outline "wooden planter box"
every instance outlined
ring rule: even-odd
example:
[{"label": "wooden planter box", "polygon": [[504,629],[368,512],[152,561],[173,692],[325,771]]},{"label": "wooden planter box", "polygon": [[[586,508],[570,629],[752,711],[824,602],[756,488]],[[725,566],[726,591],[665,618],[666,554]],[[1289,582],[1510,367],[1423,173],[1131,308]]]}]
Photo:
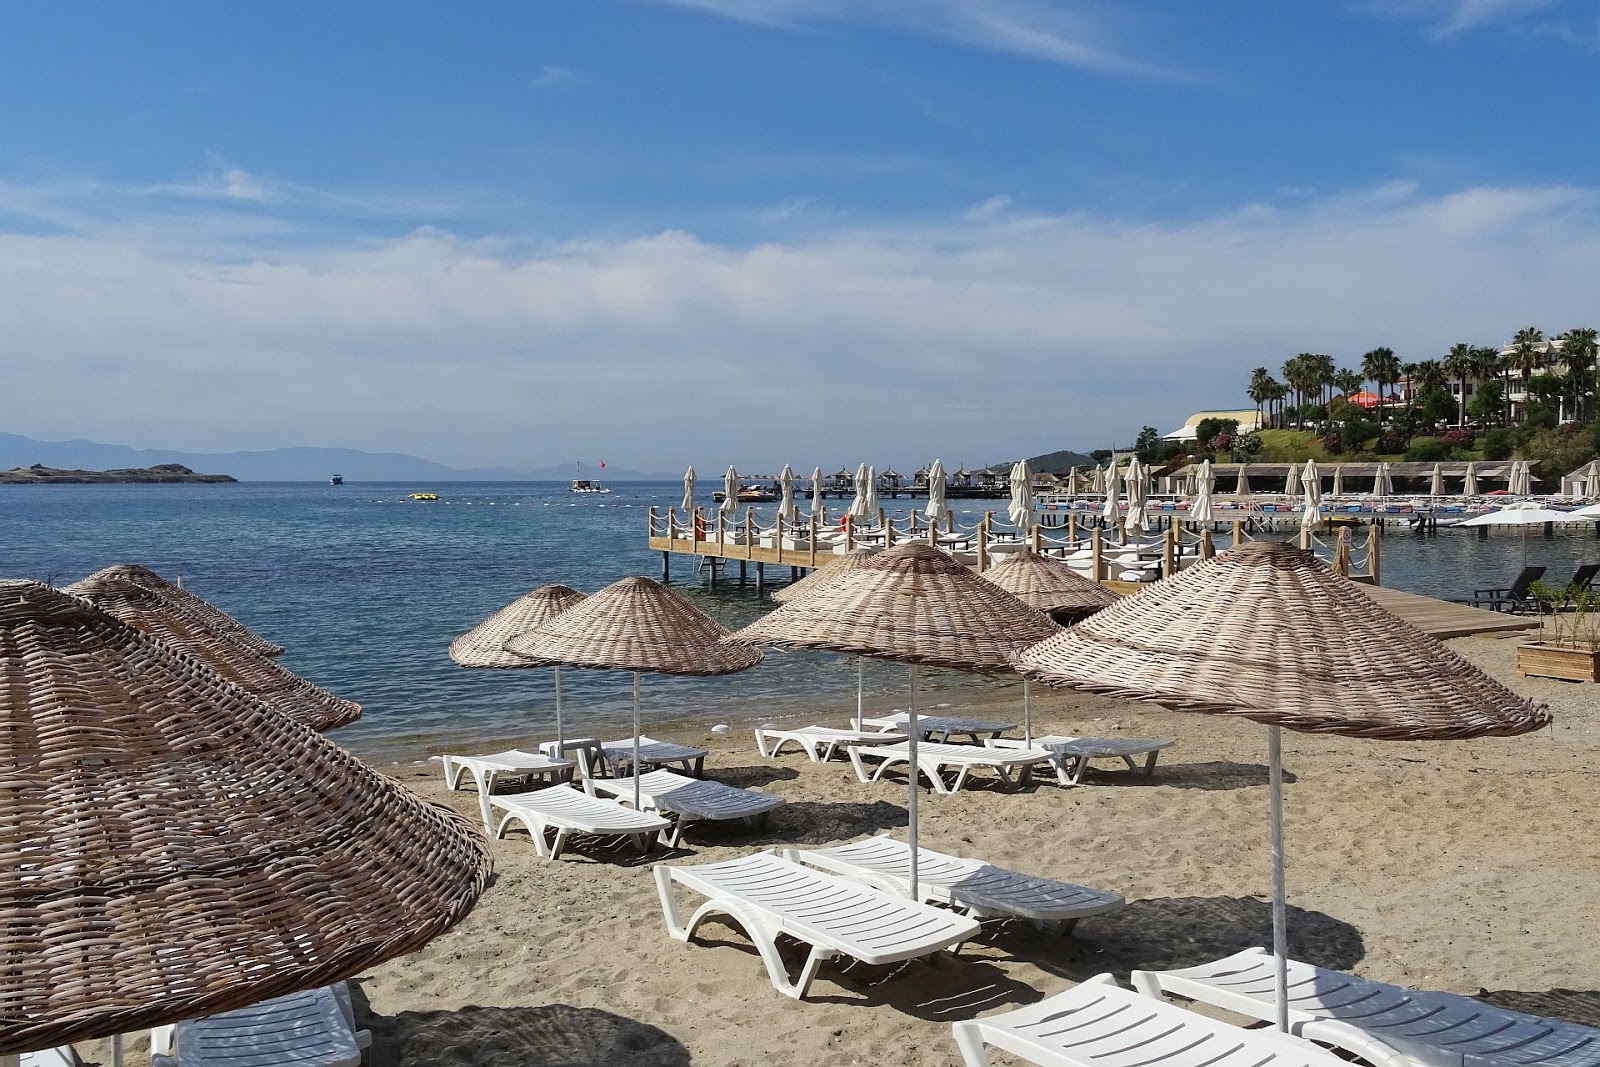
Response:
[{"label": "wooden planter box", "polygon": [[1523,643],[1517,649],[1518,674],[1523,677],[1535,676],[1577,681],[1600,682],[1600,651],[1549,643]]}]

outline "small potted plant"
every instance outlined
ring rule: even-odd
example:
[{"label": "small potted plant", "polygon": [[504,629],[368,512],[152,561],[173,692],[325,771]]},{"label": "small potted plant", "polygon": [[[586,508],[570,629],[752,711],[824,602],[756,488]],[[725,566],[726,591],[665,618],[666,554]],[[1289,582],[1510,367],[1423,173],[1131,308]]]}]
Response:
[{"label": "small potted plant", "polygon": [[1530,593],[1540,608],[1537,641],[1521,644],[1518,649],[1517,662],[1519,675],[1545,677],[1577,681],[1600,682],[1600,594],[1587,590],[1572,590],[1537,582],[1530,585]]}]

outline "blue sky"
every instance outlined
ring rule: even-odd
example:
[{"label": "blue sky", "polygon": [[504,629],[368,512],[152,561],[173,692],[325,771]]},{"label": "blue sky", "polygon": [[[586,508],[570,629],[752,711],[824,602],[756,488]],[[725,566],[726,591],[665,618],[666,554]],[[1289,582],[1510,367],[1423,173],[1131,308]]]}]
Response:
[{"label": "blue sky", "polygon": [[461,465],[537,466],[575,458],[652,469],[833,465],[987,462],[1054,448],[1126,443],[1144,421],[1169,429],[1196,407],[1236,403],[1249,368],[1315,349],[1351,362],[1379,343],[1418,359],[1462,341],[1497,343],[1528,323],[1552,332],[1597,321],[1595,79],[1600,70],[1600,5],[1593,0],[1394,0],[1135,4],[1065,0],[550,0],[475,4],[20,3],[7,8],[0,67],[0,311],[9,430],[45,438],[85,436],[149,447],[220,449],[316,444],[411,451]]}]

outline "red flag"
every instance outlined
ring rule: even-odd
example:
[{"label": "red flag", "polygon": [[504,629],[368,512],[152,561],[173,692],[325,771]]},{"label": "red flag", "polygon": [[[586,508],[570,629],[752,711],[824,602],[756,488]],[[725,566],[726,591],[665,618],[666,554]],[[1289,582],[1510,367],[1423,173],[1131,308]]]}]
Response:
[{"label": "red flag", "polygon": [[604,469],[606,465],[604,461],[599,462],[599,468]]}]

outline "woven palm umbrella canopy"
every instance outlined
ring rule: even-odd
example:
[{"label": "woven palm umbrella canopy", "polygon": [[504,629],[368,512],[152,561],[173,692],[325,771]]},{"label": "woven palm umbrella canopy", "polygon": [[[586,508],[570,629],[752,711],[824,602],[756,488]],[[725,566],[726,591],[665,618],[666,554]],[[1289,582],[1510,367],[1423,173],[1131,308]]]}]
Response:
[{"label": "woven palm umbrella canopy", "polygon": [[273,657],[284,653],[284,647],[262,637],[239,621],[200,597],[164,579],[151,570],[137,565],[121,564],[97,572],[96,577],[114,573],[166,599],[200,619],[216,634],[261,655]]},{"label": "woven palm umbrella canopy", "polygon": [[912,859],[910,878],[911,898],[917,899],[917,670],[920,664],[981,673],[1013,671],[1012,657],[1030,644],[1060,632],[1059,627],[1035,609],[932,546],[917,541],[888,549],[864,561],[807,596],[792,601],[734,634],[735,641],[783,648],[838,652],[891,660],[911,665],[911,695],[907,732],[909,740],[909,841]]},{"label": "woven palm umbrella canopy", "polygon": [[[521,668],[544,666],[538,662],[506,651],[504,647],[508,640],[534,629],[583,600],[585,595],[561,584],[551,584],[534,590],[496,612],[483,622],[454,640],[449,647],[450,658],[463,667],[482,668]],[[554,664],[556,736],[556,756],[565,754],[560,665]],[[693,484],[691,475],[685,484]]]},{"label": "woven palm umbrella canopy", "polygon": [[1446,740],[1523,734],[1549,725],[1548,709],[1515,694],[1436,641],[1379,606],[1358,587],[1306,552],[1281,542],[1256,541],[1164,580],[1021,654],[1018,669],[1035,680],[1116,697],[1157,703],[1182,711],[1239,715],[1269,726],[1274,898],[1274,951],[1279,963],[1279,1026],[1286,1028],[1281,758],[1279,728],[1387,740]]},{"label": "woven palm umbrella canopy", "polygon": [[505,650],[550,665],[557,664],[590,669],[626,670],[633,672],[633,760],[635,809],[639,809],[640,672],[690,676],[716,676],[740,672],[756,665],[763,658],[760,650],[725,641],[730,632],[679,594],[646,577],[629,577],[613,583],[569,609],[546,620],[542,626],[507,640]]},{"label": "woven palm umbrella canopy", "polygon": [[342,980],[418,948],[465,917],[487,884],[492,865],[486,843],[455,810],[425,802],[329,742],[259,702],[193,658],[135,630],[80,598],[26,580],[0,580],[0,782],[0,952],[0,1056],[205,1016]]},{"label": "woven palm umbrella canopy", "polygon": [[106,569],[67,587],[64,592],[87,599],[133,629],[187,653],[273,709],[318,732],[346,725],[361,717],[361,705],[337,697],[281,666],[276,661],[233,642],[212,629],[206,616],[187,610],[181,601],[170,599],[130,579],[127,566]]},{"label": "woven palm umbrella canopy", "polygon": [[881,548],[863,547],[835,556],[802,578],[773,594],[771,598],[775,603],[786,604],[805,596],[826,585],[841,574],[860,565],[867,559],[882,552]]}]

